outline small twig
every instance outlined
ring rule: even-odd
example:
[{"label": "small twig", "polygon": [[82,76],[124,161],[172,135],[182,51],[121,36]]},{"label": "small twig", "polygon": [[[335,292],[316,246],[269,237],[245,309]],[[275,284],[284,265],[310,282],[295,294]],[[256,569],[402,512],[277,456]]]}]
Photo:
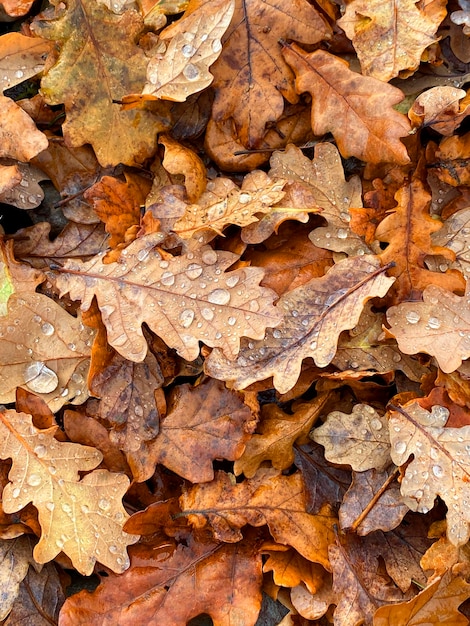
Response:
[{"label": "small twig", "polygon": [[387,479],[378,491],[370,501],[367,506],[351,525],[350,529],[353,531],[357,531],[357,529],[367,516],[383,494],[387,490],[390,485],[395,479],[399,472],[399,468],[397,466],[394,471]]}]

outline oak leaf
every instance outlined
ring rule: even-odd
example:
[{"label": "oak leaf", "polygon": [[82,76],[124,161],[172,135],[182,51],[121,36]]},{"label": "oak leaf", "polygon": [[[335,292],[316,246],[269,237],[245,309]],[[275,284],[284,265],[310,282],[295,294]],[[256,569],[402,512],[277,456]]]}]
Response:
[{"label": "oak leaf", "polygon": [[31,501],[38,511],[42,534],[32,553],[36,562],[45,563],[55,558],[61,550],[70,557],[75,568],[85,575],[90,575],[97,560],[119,573],[127,569],[129,563],[125,547],[137,541],[139,537],[122,532],[122,526],[128,516],[120,501],[129,485],[129,479],[123,474],[113,474],[105,470],[96,470],[79,480],[79,471],[92,470],[100,463],[103,455],[96,449],[75,444],[60,442],[54,439],[55,427],[40,431],[33,426],[31,416],[10,410],[0,413],[0,428],[1,436],[0,457],[14,459],[9,475],[10,483],[3,489],[3,510],[8,513],[19,511]]},{"label": "oak leaf", "polygon": [[259,220],[259,216],[273,211],[273,205],[282,201],[285,195],[284,188],[286,181],[282,179],[273,179],[260,170],[256,170],[246,175],[240,188],[229,179],[220,177],[208,182],[206,189],[199,199],[198,204],[189,205],[185,213],[174,225],[172,230],[185,240],[197,233],[207,231],[214,236],[223,232],[224,228],[231,224],[243,227]]},{"label": "oak leaf", "polygon": [[189,201],[196,203],[206,187],[207,177],[206,169],[200,157],[191,149],[177,142],[168,134],[161,134],[159,137],[159,143],[165,147],[165,153],[162,165],[170,174],[177,175],[179,174],[184,175],[186,189]]},{"label": "oak leaf", "polygon": [[302,43],[311,44],[330,38],[331,29],[319,12],[305,0],[292,0],[287,8],[283,1],[250,0],[246,2],[237,0],[231,24],[226,34],[221,55],[212,68],[214,76],[215,99],[211,117],[217,122],[233,119],[239,140],[248,149],[258,147],[265,134],[267,124],[278,121],[284,109],[284,99],[291,103],[297,102],[292,72],[281,55],[278,41],[282,37]]},{"label": "oak leaf", "polygon": [[[449,86],[438,86],[430,89],[422,93],[417,97],[408,113],[408,116],[415,127],[424,126],[430,126],[434,130],[446,136],[452,135],[462,122],[467,115],[470,115],[470,99],[464,90]],[[460,104],[458,100],[463,100]]]},{"label": "oak leaf", "polygon": [[118,244],[126,242],[126,233],[131,227],[139,224],[141,215],[141,207],[151,186],[148,181],[134,174],[125,172],[125,182],[111,176],[103,176],[100,181],[90,187],[84,192],[83,196],[90,204],[101,221],[105,223],[106,232],[110,233],[109,246],[114,249]]},{"label": "oak leaf", "polygon": [[334,463],[350,465],[353,470],[361,472],[374,468],[383,469],[390,463],[388,425],[386,417],[380,415],[371,405],[361,404],[355,404],[351,415],[338,411],[329,413],[324,424],[314,429],[311,436],[313,440],[325,447],[325,458]]},{"label": "oak leaf", "polygon": [[284,546],[280,546],[275,549],[269,548],[264,548],[263,553],[269,555],[263,567],[263,572],[273,572],[273,579],[276,585],[287,587],[294,587],[303,583],[313,595],[322,587],[324,577],[328,574],[323,567],[306,559],[292,549],[288,549]]},{"label": "oak leaf", "polygon": [[409,119],[392,108],[403,99],[403,94],[399,89],[372,77],[362,76],[350,70],[347,62],[323,50],[307,53],[295,44],[284,44],[283,51],[284,57],[296,74],[296,89],[299,94],[308,91],[312,96],[312,128],[315,135],[320,136],[328,132],[332,133],[343,158],[354,156],[370,163],[390,162],[404,165],[410,160],[405,147],[400,141],[400,137],[406,136],[410,130]]},{"label": "oak leaf", "polygon": [[72,299],[81,301],[82,310],[88,310],[95,295],[108,333],[108,341],[120,354],[129,360],[138,362],[143,360],[147,351],[147,345],[141,326],[144,322],[186,360],[195,360],[199,353],[199,339],[210,346],[219,346],[232,358],[238,353],[240,339],[243,335],[259,339],[263,338],[267,324],[275,327],[281,315],[272,306],[275,295],[271,290],[257,286],[263,275],[262,269],[248,267],[225,273],[224,270],[236,260],[237,256],[229,252],[217,251],[207,246],[178,257],[163,258],[156,248],[162,237],[159,233],[138,238],[122,252],[118,263],[104,264],[101,254],[84,263],[69,260],[53,279],[62,294],[69,292]]},{"label": "oak leaf", "polygon": [[470,435],[470,425],[459,428],[449,428],[444,426],[448,418],[449,412],[445,407],[434,406],[432,412],[428,412],[416,402],[412,402],[404,408],[394,407],[390,414],[390,431],[391,455],[395,465],[404,465],[411,455],[415,456],[407,466],[401,484],[401,492],[405,503],[410,509],[424,513],[433,508],[435,499],[438,494],[447,504],[447,536],[454,545],[459,546],[467,542],[470,535],[470,517],[468,504],[470,496],[470,464],[467,460]]},{"label": "oak leaf", "polygon": [[460,271],[467,280],[470,279],[470,256],[468,252],[470,245],[470,208],[464,208],[450,215],[445,221],[441,229],[433,233],[431,237],[434,246],[449,248],[455,255],[455,259],[449,263],[449,259],[441,255],[435,255],[427,257],[425,261],[427,266],[433,271],[447,271],[447,269],[456,269]]},{"label": "oak leaf", "polygon": [[361,188],[361,182],[357,176],[353,176],[346,182],[340,155],[336,147],[330,143],[321,143],[315,146],[314,158],[310,161],[297,146],[289,145],[284,152],[275,152],[270,161],[270,175],[296,181],[307,188],[312,194],[314,202],[322,210],[321,217],[327,220],[328,225],[316,228],[310,235],[310,239],[317,246],[338,252],[345,252],[350,255],[370,253],[369,247],[364,244],[363,240],[352,231],[349,224],[351,217],[349,211],[350,207],[362,207]]},{"label": "oak leaf", "polygon": [[18,32],[11,32],[2,35],[0,39],[0,60],[2,71],[0,78],[0,89],[2,92],[36,75],[44,69],[44,61],[51,48],[51,44],[43,39],[36,37],[28,37]]},{"label": "oak leaf", "polygon": [[13,539],[0,541],[0,582],[2,589],[2,600],[0,608],[0,619],[4,620],[10,612],[14,602],[19,592],[20,584],[27,574],[30,566],[34,564],[39,569],[41,568],[34,561],[32,553],[32,543],[29,535],[24,535]]},{"label": "oak leaf", "polygon": [[470,322],[470,309],[467,304],[470,297],[470,282],[467,281],[467,290],[464,298],[438,286],[430,285],[423,291],[423,302],[403,302],[396,306],[390,307],[387,312],[387,321],[391,327],[389,331],[397,340],[400,350],[406,354],[415,354],[419,352],[424,352],[435,357],[441,369],[447,373],[453,372],[461,365],[462,361],[470,357],[470,339],[468,335],[468,330]]},{"label": "oak leaf", "polygon": [[[339,512],[340,527],[346,532],[355,531],[361,537],[377,530],[390,531],[399,525],[409,509],[401,500],[399,484],[395,481],[390,484],[390,479],[394,477],[395,465],[383,470],[372,469],[362,472],[353,472],[353,477],[351,485],[344,497]],[[370,503],[374,506],[369,510]]]},{"label": "oak leaf", "polygon": [[470,131],[462,136],[455,134],[442,140],[435,154],[435,162],[429,163],[428,167],[432,169],[436,174],[440,180],[454,187],[470,184],[470,168],[468,168],[468,160],[470,156]]},{"label": "oak leaf", "polygon": [[25,162],[29,161],[48,146],[48,140],[45,134],[37,129],[35,124],[28,114],[23,111],[13,100],[0,94],[0,146],[0,157],[5,158],[10,158]]},{"label": "oak leaf", "polygon": [[81,146],[87,143],[91,144],[101,165],[105,166],[121,164],[135,165],[149,157],[156,151],[156,134],[167,127],[166,111],[162,105],[156,114],[148,110],[122,110],[118,103],[126,93],[139,93],[144,85],[147,61],[143,50],[136,45],[135,41],[143,27],[143,20],[136,11],[128,10],[121,15],[116,15],[94,0],[71,0],[66,7],[57,3],[59,11],[58,16],[51,20],[34,20],[33,31],[44,38],[54,41],[60,50],[59,59],[46,73],[41,82],[41,91],[49,104],[54,105],[65,103],[67,116],[62,128],[68,145]]},{"label": "oak leaf", "polygon": [[465,288],[461,274],[449,269],[444,275],[440,272],[430,272],[426,267],[424,261],[426,255],[435,254],[442,254],[448,261],[453,261],[453,253],[447,249],[433,246],[431,235],[441,228],[441,224],[429,215],[431,197],[420,180],[415,178],[412,182],[401,187],[395,196],[397,206],[378,226],[375,233],[376,239],[381,242],[388,242],[389,246],[379,255],[383,263],[394,262],[396,266],[390,270],[391,274],[397,277],[396,284],[392,287],[389,297],[393,299],[394,303],[409,299],[416,299],[418,294],[429,284],[437,285],[452,290]]},{"label": "oak leaf", "polygon": [[142,91],[143,95],[172,101],[183,102],[187,97],[208,87],[213,82],[213,76],[207,69],[216,61],[222,50],[221,40],[230,23],[235,7],[235,0],[221,0],[213,1],[193,0],[182,17],[160,33],[159,40],[155,55],[150,59],[147,69],[147,81]]},{"label": "oak leaf", "polygon": [[234,545],[228,545],[212,542],[197,542],[190,534],[186,540],[187,545],[176,545],[167,539],[160,545],[139,545],[130,549],[131,567],[118,577],[110,573],[93,593],[82,591],[67,599],[61,611],[61,626],[75,626],[80,623],[92,626],[102,626],[105,622],[127,626],[138,624],[161,624],[167,626],[180,626],[202,613],[210,614],[215,625],[240,623],[246,626],[254,626],[261,606],[262,563],[253,540]]},{"label": "oak leaf", "polygon": [[446,623],[455,626],[467,626],[468,620],[458,609],[459,605],[469,598],[470,590],[470,584],[462,577],[453,575],[450,571],[429,582],[428,586],[413,598],[407,601],[380,607],[374,614],[374,626],[420,626],[424,624]]},{"label": "oak leaf", "polygon": [[426,3],[418,6],[416,0],[398,0],[398,3],[388,0],[386,2],[361,0],[353,0],[347,7],[343,16],[337,23],[344,31],[353,44],[359,58],[363,74],[387,82],[398,75],[401,70],[414,70],[418,67],[424,50],[439,40],[435,36],[438,26],[446,15],[445,2],[439,0],[430,15]]},{"label": "oak leaf", "polygon": [[44,198],[44,194],[43,190],[39,184],[40,181],[44,181],[47,177],[41,170],[29,163],[17,163],[15,167],[17,168],[20,178],[16,185],[10,189],[6,189],[1,193],[0,198],[1,202],[15,206],[20,209],[28,210],[38,207]]},{"label": "oak leaf", "polygon": [[275,470],[261,468],[254,477],[238,484],[232,482],[227,474],[219,471],[212,482],[197,485],[186,491],[180,498],[180,505],[183,513],[195,528],[210,526],[216,538],[228,542],[236,542],[241,540],[243,536],[240,529],[247,524],[254,526],[261,526],[267,524],[273,538],[279,543],[291,546],[307,559],[330,569],[327,553],[328,545],[334,541],[333,527],[336,521],[328,504],[316,515],[307,514],[302,476],[297,472],[286,477]]},{"label": "oak leaf", "polygon": [[274,404],[264,405],[261,411],[261,419],[256,432],[248,441],[243,455],[235,461],[234,472],[236,476],[243,473],[248,478],[253,477],[258,469],[264,461],[270,460],[274,468],[280,470],[288,469],[294,461],[294,451],[293,446],[295,442],[304,443],[313,423],[318,416],[328,396],[324,394],[313,401],[296,407],[292,416],[287,414]]},{"label": "oak leaf", "polygon": [[14,402],[16,387],[25,387],[43,397],[51,408],[57,410],[67,402],[82,403],[87,397],[86,376],[89,364],[93,331],[85,328],[81,321],[67,312],[57,303],[43,294],[35,292],[35,288],[43,280],[43,275],[37,270],[16,262],[12,255],[11,246],[0,245],[0,268],[2,272],[0,278],[0,402]]},{"label": "oak leaf", "polygon": [[346,259],[335,265],[322,278],[314,278],[304,285],[283,295],[277,303],[276,310],[283,312],[283,319],[280,325],[273,330],[268,329],[264,340],[256,342],[242,340],[240,352],[236,361],[230,361],[217,349],[210,354],[205,363],[206,372],[213,377],[228,381],[233,381],[235,388],[244,388],[253,382],[273,376],[274,387],[281,393],[287,393],[295,384],[299,376],[303,358],[312,357],[318,367],[325,367],[333,360],[340,332],[354,327],[358,320],[365,302],[372,297],[385,295],[394,279],[385,277],[376,257],[366,255]]},{"label": "oak leaf", "polygon": [[255,421],[248,406],[244,404],[240,395],[233,391],[226,389],[222,382],[209,380],[192,389],[188,384],[176,387],[169,399],[168,413],[162,421],[160,432],[151,448],[154,460],[194,483],[211,481],[214,477],[212,462],[216,459],[234,460],[240,457],[255,426]]}]

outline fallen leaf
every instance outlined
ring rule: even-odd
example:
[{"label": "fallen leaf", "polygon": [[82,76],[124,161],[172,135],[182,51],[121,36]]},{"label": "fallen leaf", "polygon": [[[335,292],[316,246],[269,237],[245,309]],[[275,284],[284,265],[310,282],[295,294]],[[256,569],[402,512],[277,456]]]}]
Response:
[{"label": "fallen leaf", "polygon": [[468,625],[468,618],[458,611],[459,605],[469,598],[470,586],[462,577],[453,576],[451,572],[447,573],[434,579],[426,588],[409,601],[380,607],[374,615],[374,626],[420,626],[427,623],[446,623],[455,626],[464,626]]},{"label": "fallen leaf", "polygon": [[0,449],[1,459],[12,458],[13,464],[9,474],[10,483],[3,489],[3,509],[8,513],[19,511],[30,502],[37,508],[42,531],[41,538],[34,548],[33,555],[36,562],[45,563],[55,558],[61,550],[70,557],[75,568],[85,575],[90,575],[97,560],[117,572],[122,572],[130,565],[125,549],[127,545],[135,543],[139,537],[122,532],[122,525],[128,516],[120,501],[129,485],[129,479],[121,474],[112,474],[106,470],[96,470],[79,480],[79,471],[92,470],[100,463],[102,456],[96,449],[75,444],[59,442],[54,439],[55,427],[41,431],[32,426],[32,417],[9,409],[0,414],[0,428],[3,444]]},{"label": "fallen leaf", "polygon": [[185,181],[185,185],[189,201],[196,203],[206,188],[206,169],[200,157],[192,150],[174,140],[169,134],[161,134],[159,137],[159,143],[165,146],[165,155],[162,164],[165,169],[171,174],[175,175],[180,174],[184,175]]},{"label": "fallen leaf", "polygon": [[226,389],[222,382],[209,380],[192,389],[188,384],[177,386],[169,399],[168,413],[162,421],[160,432],[152,446],[152,453],[155,463],[160,463],[193,483],[212,481],[214,477],[212,462],[216,459],[235,460],[240,457],[256,423],[248,406],[244,404],[240,395],[233,391]]},{"label": "fallen leaf", "polygon": [[424,261],[426,255],[435,254],[444,255],[447,260],[453,261],[453,254],[446,248],[438,248],[433,246],[431,235],[441,228],[441,224],[429,215],[429,209],[431,197],[424,185],[418,178],[414,178],[412,182],[402,187],[395,196],[397,206],[378,226],[375,233],[376,240],[389,244],[380,256],[383,263],[394,262],[395,266],[389,272],[398,278],[389,295],[393,303],[397,303],[407,299],[416,300],[420,293],[430,284],[437,285],[453,290],[465,288],[460,274],[448,269],[445,274],[429,271],[426,267]]},{"label": "fallen leaf", "polygon": [[172,101],[183,102],[187,97],[208,87],[213,82],[213,76],[207,69],[216,61],[222,50],[221,40],[230,23],[235,7],[235,0],[220,0],[209,2],[202,0],[192,0],[182,18],[169,26],[161,34],[155,56],[150,59],[147,70],[147,81],[142,91],[143,95]]},{"label": "fallen leaf", "polygon": [[0,111],[1,115],[0,132],[1,144],[0,153],[0,157],[5,158],[11,158],[20,161],[27,162],[47,148],[48,144],[48,140],[45,134],[38,130],[32,119],[10,98],[0,95]]},{"label": "fallen leaf", "polygon": [[351,40],[358,55],[363,74],[386,82],[395,77],[403,70],[414,70],[418,67],[424,50],[439,40],[435,36],[439,25],[446,15],[445,2],[441,0],[435,1],[431,15],[428,8],[429,2],[418,5],[415,0],[398,0],[398,4],[391,1],[383,2],[377,1],[353,0],[346,8],[344,15],[337,23]]},{"label": "fallen leaf", "polygon": [[41,82],[41,90],[48,104],[55,105],[64,103],[68,114],[62,128],[68,145],[77,147],[87,143],[91,144],[101,165],[106,166],[122,163],[135,165],[152,156],[156,149],[156,134],[167,127],[166,110],[162,106],[156,114],[147,110],[121,110],[119,102],[126,93],[139,93],[144,86],[147,61],[143,50],[134,43],[143,27],[143,20],[136,11],[128,10],[121,15],[116,15],[94,0],[70,0],[66,8],[62,5],[56,18],[49,20],[34,20],[33,31],[45,39],[56,42],[60,50],[59,59],[45,74]]},{"label": "fallen leaf", "polygon": [[242,540],[241,528],[247,524],[254,526],[267,525],[273,537],[277,542],[291,546],[307,559],[330,569],[327,553],[327,547],[334,539],[333,527],[336,521],[328,504],[315,516],[306,512],[302,477],[298,472],[287,476],[281,475],[278,471],[261,468],[254,477],[238,484],[232,482],[226,473],[219,471],[212,482],[197,485],[186,491],[180,498],[180,505],[183,513],[194,528],[202,528],[209,525],[217,539],[231,543]]},{"label": "fallen leaf", "polygon": [[410,509],[424,513],[433,508],[435,499],[438,494],[448,505],[447,518],[447,536],[454,545],[459,546],[467,542],[470,535],[470,518],[467,505],[469,494],[469,464],[466,460],[468,441],[470,437],[470,425],[459,428],[451,428],[445,427],[449,412],[445,407],[434,406],[432,412],[428,412],[416,402],[411,402],[403,408],[393,407],[390,414],[390,431],[391,455],[395,465],[402,465],[414,454],[413,460],[406,467],[401,484],[401,492],[405,503]]},{"label": "fallen leaf", "polygon": [[447,271],[447,269],[456,269],[460,271],[467,280],[470,279],[470,255],[467,253],[470,246],[470,208],[466,208],[458,211],[449,216],[445,221],[441,229],[431,235],[433,244],[437,247],[444,247],[450,249],[455,255],[455,259],[449,263],[449,259],[438,255],[427,257],[425,261],[427,266],[433,271]]},{"label": "fallen leaf", "polygon": [[[137,239],[124,250],[118,263],[104,264],[101,254],[86,263],[68,261],[53,280],[62,293],[69,292],[72,299],[80,300],[82,310],[87,311],[96,295],[108,334],[108,341],[123,357],[135,362],[143,361],[148,348],[140,326],[144,321],[184,358],[194,360],[199,354],[198,339],[211,346],[219,346],[233,358],[238,352],[240,336],[245,335],[256,339],[264,336],[266,325],[277,325],[280,316],[272,306],[274,292],[257,286],[262,276],[262,269],[249,267],[223,273],[236,259],[236,255],[206,247],[179,257],[163,258],[155,246],[162,240],[159,233]],[[178,325],[173,324],[177,313]]]},{"label": "fallen leaf", "polygon": [[220,543],[197,542],[190,535],[187,540],[188,545],[181,544],[175,547],[172,541],[167,540],[149,550],[147,546],[139,545],[130,550],[131,558],[131,567],[119,577],[108,575],[93,593],[82,591],[67,599],[61,612],[61,626],[74,626],[79,622],[94,626],[102,625],[104,620],[124,626],[156,622],[170,626],[180,626],[202,613],[210,615],[216,624],[239,623],[245,626],[254,626],[261,606],[261,558],[252,542],[228,546]]},{"label": "fallen leaf", "polygon": [[307,53],[295,44],[283,43],[283,56],[296,73],[296,89],[299,94],[308,91],[312,96],[312,128],[315,135],[322,135],[328,132],[332,133],[343,157],[353,156],[371,163],[390,162],[404,165],[410,160],[405,147],[399,138],[406,136],[411,128],[406,117],[392,108],[403,99],[403,93],[397,88],[368,76],[362,76],[350,70],[347,62],[323,50]]},{"label": "fallen leaf", "polygon": [[322,588],[324,578],[327,574],[326,570],[321,566],[308,560],[301,556],[294,549],[288,549],[284,546],[279,546],[283,549],[264,549],[263,553],[269,555],[263,567],[263,572],[273,572],[273,579],[276,585],[287,587],[294,587],[303,583],[305,584],[310,593],[315,594]]},{"label": "fallen leaf", "polygon": [[288,7],[281,1],[251,0],[244,2],[237,0],[231,24],[227,32],[220,57],[213,66],[215,97],[212,114],[214,121],[219,123],[233,118],[240,142],[248,149],[257,148],[265,135],[267,125],[280,119],[284,109],[284,99],[291,103],[297,102],[292,72],[282,56],[278,42],[281,37],[312,45],[330,37],[331,29],[319,12],[304,0],[293,0]]},{"label": "fallen leaf", "polygon": [[[462,122],[466,116],[470,114],[470,100],[464,90],[448,86],[434,87],[420,94],[409,111],[408,116],[415,127],[424,126],[430,126],[434,130],[446,136],[452,135]],[[458,100],[463,100],[460,104]]]},{"label": "fallen leaf", "polygon": [[13,539],[0,541],[0,582],[2,586],[2,600],[0,610],[0,619],[4,620],[10,612],[19,592],[20,584],[27,574],[29,567],[34,564],[32,552],[32,542],[29,536],[24,535]]},{"label": "fallen leaf", "polygon": [[295,384],[299,376],[303,358],[313,357],[317,366],[325,367],[334,359],[339,333],[353,327],[357,322],[365,302],[372,297],[385,295],[394,279],[386,277],[376,258],[370,255],[342,260],[334,266],[322,278],[315,278],[304,285],[283,295],[277,303],[276,310],[283,312],[284,317],[279,326],[273,330],[268,329],[263,340],[256,342],[242,340],[240,352],[236,361],[230,361],[216,348],[206,360],[205,367],[207,373],[216,378],[233,382],[236,389],[244,388],[253,382],[273,376],[274,387],[281,393],[287,393]]},{"label": "fallen leaf", "polygon": [[38,37],[28,37],[18,32],[4,33],[0,38],[0,62],[2,70],[0,78],[0,89],[2,92],[36,75],[43,70],[45,59],[51,48],[50,43]]},{"label": "fallen leaf", "polygon": [[331,462],[344,465],[351,465],[353,470],[361,472],[371,469],[383,469],[390,463],[389,446],[390,448],[387,418],[377,413],[373,407],[363,404],[355,404],[352,414],[348,415],[339,411],[329,413],[324,424],[314,429],[311,435],[314,441],[324,446],[325,450],[325,457]]},{"label": "fallen leaf", "polygon": [[470,356],[470,343],[468,335],[468,325],[470,321],[470,311],[467,307],[467,303],[470,293],[470,283],[467,282],[467,291],[464,297],[458,296],[438,286],[430,285],[423,292],[423,302],[404,302],[387,310],[387,320],[391,327],[389,332],[396,337],[400,350],[406,354],[414,354],[418,352],[425,352],[435,357],[444,372],[453,372],[461,365],[462,361]]}]

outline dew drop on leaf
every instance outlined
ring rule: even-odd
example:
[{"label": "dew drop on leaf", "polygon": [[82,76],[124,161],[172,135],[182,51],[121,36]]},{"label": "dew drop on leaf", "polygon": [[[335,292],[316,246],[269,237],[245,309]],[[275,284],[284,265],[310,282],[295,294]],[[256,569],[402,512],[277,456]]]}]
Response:
[{"label": "dew drop on leaf", "polygon": [[45,322],[41,327],[41,331],[44,335],[49,336],[51,336],[55,331],[55,329],[53,325],[47,322]]},{"label": "dew drop on leaf", "polygon": [[45,506],[47,507],[45,508],[51,512],[55,509],[55,504],[52,502],[47,502]]},{"label": "dew drop on leaf", "polygon": [[405,316],[406,319],[409,323],[414,324],[418,323],[420,320],[420,316],[417,312],[413,311],[408,311]]},{"label": "dew drop on leaf", "polygon": [[439,328],[441,324],[440,320],[437,319],[439,318],[434,317],[430,317],[427,324],[431,329],[437,329]]},{"label": "dew drop on leaf", "polygon": [[18,488],[14,488],[12,492],[12,497],[14,498],[18,498],[21,492],[22,491]]},{"label": "dew drop on leaf", "polygon": [[202,274],[203,270],[201,266],[195,263],[191,263],[187,268],[186,272],[185,272],[188,277],[188,278],[193,279],[192,280],[197,278]]},{"label": "dew drop on leaf", "polygon": [[211,321],[214,317],[214,311],[211,309],[206,307],[201,310],[201,314],[204,319],[208,321]]},{"label": "dew drop on leaf", "polygon": [[212,42],[212,43],[211,47],[213,52],[216,53],[220,52],[221,48],[222,50],[222,45],[220,40],[216,39]]},{"label": "dew drop on leaf", "polygon": [[195,54],[196,50],[191,44],[186,44],[182,47],[181,51],[183,56],[187,58],[191,57]]},{"label": "dew drop on leaf", "polygon": [[35,455],[39,458],[43,458],[46,454],[47,450],[45,446],[41,444],[35,447],[34,450]]},{"label": "dew drop on leaf", "polygon": [[167,271],[162,274],[161,279],[160,279],[162,284],[166,286],[170,286],[174,284],[175,280],[175,275],[171,272]]},{"label": "dew drop on leaf", "polygon": [[222,289],[216,289],[208,294],[208,301],[214,304],[223,305],[228,304],[231,298],[229,291]]},{"label": "dew drop on leaf", "polygon": [[105,511],[109,509],[110,507],[110,502],[109,500],[105,498],[101,498],[98,503],[98,506],[101,510]]},{"label": "dew drop on leaf", "polygon": [[232,316],[230,316],[227,321],[229,322],[227,323],[231,326],[235,325],[236,321],[236,318]]},{"label": "dew drop on leaf", "polygon": [[407,447],[405,442],[401,441],[400,441],[396,443],[394,447],[397,453],[401,454],[405,452],[406,448]]},{"label": "dew drop on leaf", "polygon": [[42,480],[40,475],[33,473],[28,476],[26,480],[27,484],[33,487],[38,486],[41,484]]},{"label": "dew drop on leaf", "polygon": [[432,471],[435,477],[441,478],[444,474],[444,471],[442,467],[439,465],[435,465],[432,467]]},{"label": "dew drop on leaf", "polygon": [[67,503],[62,503],[61,507],[64,512],[68,514],[70,514],[72,511],[72,507]]},{"label": "dew drop on leaf", "polygon": [[239,277],[236,275],[232,275],[227,278],[225,282],[228,287],[231,288],[235,287],[239,281]]},{"label": "dew drop on leaf", "polygon": [[194,64],[190,63],[183,68],[183,75],[190,81],[194,81],[199,79],[200,75],[199,69],[194,65]]},{"label": "dew drop on leaf", "polygon": [[206,249],[202,254],[202,260],[205,264],[210,265],[214,265],[217,261],[217,252],[214,250],[210,248],[211,249]]},{"label": "dew drop on leaf", "polygon": [[34,361],[26,367],[24,375],[25,383],[30,390],[37,393],[49,393],[53,391],[57,388],[59,381],[56,373],[42,362],[40,361]]},{"label": "dew drop on leaf", "polygon": [[195,315],[193,310],[191,309],[186,309],[181,312],[179,319],[180,323],[184,328],[188,328],[192,323]]}]

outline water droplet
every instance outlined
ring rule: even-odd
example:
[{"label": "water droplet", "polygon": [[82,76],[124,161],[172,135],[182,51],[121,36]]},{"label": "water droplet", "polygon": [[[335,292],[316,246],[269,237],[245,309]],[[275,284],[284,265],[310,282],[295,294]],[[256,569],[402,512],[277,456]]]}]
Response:
[{"label": "water droplet", "polygon": [[223,305],[228,304],[231,298],[230,294],[227,290],[223,289],[216,289],[209,293],[207,298],[210,303],[214,304]]},{"label": "water droplet", "polygon": [[14,498],[18,498],[21,492],[22,491],[18,488],[14,488],[12,492],[12,497]]},{"label": "water droplet", "polygon": [[239,276],[235,275],[232,275],[227,278],[225,282],[228,287],[231,288],[235,287],[239,281]]},{"label": "water droplet", "polygon": [[427,514],[429,511],[430,510],[426,507],[424,506],[419,509],[423,514]]},{"label": "water droplet", "polygon": [[347,230],[339,228],[337,232],[337,237],[341,239],[346,239],[348,235],[348,234]]},{"label": "water droplet", "polygon": [[371,425],[374,430],[381,430],[383,427],[383,425],[381,421],[377,418],[373,418],[371,421]]},{"label": "water droplet", "polygon": [[351,361],[349,365],[350,368],[353,369],[357,369],[359,367],[359,363],[356,361]]},{"label": "water droplet", "polygon": [[201,314],[204,319],[208,321],[211,321],[214,317],[214,311],[211,309],[206,307],[201,310]]},{"label": "water droplet", "polygon": [[276,329],[273,332],[273,337],[276,339],[278,339],[282,337],[282,332],[280,330]]},{"label": "water droplet", "polygon": [[181,312],[179,319],[180,323],[184,328],[188,328],[192,323],[194,319],[195,315],[193,310],[191,309],[186,309]]},{"label": "water droplet", "polygon": [[143,407],[140,405],[136,405],[134,408],[134,412],[136,416],[141,417],[143,417],[144,413]]},{"label": "water droplet", "polygon": [[439,478],[443,476],[444,475],[444,471],[442,467],[439,465],[434,465],[432,468],[433,475]]},{"label": "water droplet", "polygon": [[20,70],[17,70],[15,73],[15,77],[18,78],[22,78],[24,76],[24,72]]},{"label": "water droplet", "polygon": [[63,511],[67,514],[70,514],[72,511],[72,507],[67,503],[62,503],[61,507]]},{"label": "water droplet", "polygon": [[396,443],[394,447],[397,453],[402,454],[404,453],[407,447],[405,442],[401,441],[400,441]]},{"label": "water droplet", "polygon": [[417,312],[413,311],[408,311],[405,316],[406,319],[409,323],[414,324],[418,323],[420,320],[420,316]]},{"label": "water droplet", "polygon": [[252,199],[252,198],[251,194],[244,192],[245,193],[240,193],[239,198],[239,203],[241,204],[245,204],[249,203]]},{"label": "water droplet", "polygon": [[44,335],[49,336],[51,336],[55,331],[55,329],[53,325],[47,322],[45,322],[41,327],[41,331]]},{"label": "water droplet", "polygon": [[59,381],[56,373],[42,362],[38,361],[34,361],[26,367],[24,375],[25,383],[30,390],[37,393],[49,393],[53,391],[57,388]]},{"label": "water droplet", "polygon": [[56,543],[57,547],[59,547],[61,550],[64,546],[64,541],[63,543],[62,539],[58,538],[55,543]]},{"label": "water droplet", "polygon": [[195,54],[196,50],[191,44],[185,44],[182,48],[181,50],[182,54],[185,58],[189,58],[193,56]]},{"label": "water droplet", "polygon": [[75,343],[68,343],[67,346],[70,350],[74,352],[75,351],[77,350],[77,347]]},{"label": "water droplet", "polygon": [[222,50],[222,45],[220,40],[219,39],[215,39],[212,43],[211,47],[213,52],[216,53],[220,52],[221,48]]},{"label": "water droplet", "polygon": [[116,554],[118,551],[118,549],[116,545],[110,545],[108,549],[111,554]]},{"label": "water droplet", "polygon": [[197,278],[202,274],[203,270],[201,266],[195,263],[193,263],[189,265],[188,266],[185,273],[192,280]]},{"label": "water droplet", "polygon": [[45,446],[41,444],[35,447],[34,450],[35,455],[39,458],[43,458],[46,454],[47,451],[46,446]]},{"label": "water droplet", "polygon": [[101,498],[98,503],[98,506],[101,510],[105,511],[109,509],[110,507],[110,502],[109,500],[105,498]]},{"label": "water droplet", "polygon": [[439,319],[435,317],[430,317],[427,323],[428,327],[432,329],[437,329],[440,327],[441,323]]},{"label": "water droplet", "polygon": [[137,254],[137,259],[140,261],[144,261],[149,255],[150,251],[147,249],[141,249]]},{"label": "water droplet", "polygon": [[199,79],[200,75],[199,69],[194,65],[194,64],[190,63],[183,68],[183,75],[190,81],[195,81]]},{"label": "water droplet", "polygon": [[236,321],[236,318],[232,316],[231,315],[228,319],[228,324],[231,326],[235,325]]},{"label": "water droplet", "polygon": [[89,508],[88,506],[84,504],[85,505],[81,505],[80,510],[81,508],[82,513],[87,514],[89,512]]},{"label": "water droplet", "polygon": [[203,262],[208,265],[214,265],[217,261],[217,252],[210,248],[205,250],[204,250],[201,257]]},{"label": "water droplet", "polygon": [[417,490],[415,493],[415,497],[418,499],[420,499],[423,495],[423,491],[421,490]]},{"label": "water droplet", "polygon": [[41,484],[42,480],[40,475],[38,474],[32,473],[34,474],[30,474],[27,478],[26,481],[29,485],[33,487],[38,486]]},{"label": "water droplet", "polygon": [[169,271],[167,271],[162,274],[161,279],[160,279],[162,284],[166,286],[170,286],[174,284],[175,280],[175,277],[173,273]]},{"label": "water droplet", "polygon": [[400,362],[402,357],[401,356],[399,353],[395,352],[392,356],[393,363],[394,362],[396,363]]},{"label": "water droplet", "polygon": [[47,502],[45,506],[46,506],[47,510],[49,510],[51,513],[55,508],[55,504],[52,502]]}]

